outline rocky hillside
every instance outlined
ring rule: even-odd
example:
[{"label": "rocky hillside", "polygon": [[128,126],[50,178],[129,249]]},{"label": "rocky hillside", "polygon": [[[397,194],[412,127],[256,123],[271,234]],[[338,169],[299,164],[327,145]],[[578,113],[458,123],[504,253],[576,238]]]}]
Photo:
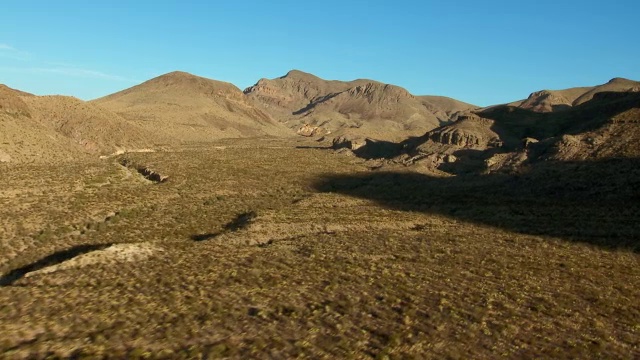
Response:
[{"label": "rocky hillside", "polygon": [[173,72],[155,78],[133,87],[91,102],[118,114],[129,121],[134,121],[147,130],[154,133],[184,141],[206,141],[217,138],[248,137],[269,135],[287,136],[293,133],[265,112],[252,105],[238,88],[231,84],[195,76],[184,72]]},{"label": "rocky hillside", "polygon": [[603,92],[615,92],[640,91],[640,82],[621,78],[615,78],[604,84],[591,87],[580,87],[561,90],[543,90],[532,93],[527,99],[509,104],[524,109],[531,110],[537,112],[549,112],[565,110],[589,101],[597,94]]},{"label": "rocky hillside", "polygon": [[476,106],[441,97],[417,97],[400,87],[370,80],[362,79],[347,82],[326,80],[294,69],[282,77],[274,79],[262,79],[244,91],[247,97],[255,104],[282,121],[289,127],[299,131],[302,135],[320,135],[331,133],[332,137],[343,136],[370,137],[389,140],[422,134],[448,121],[455,111],[472,109]]},{"label": "rocky hillside", "polygon": [[590,160],[610,158],[640,158],[640,92],[601,92],[595,94],[592,99],[576,107],[576,112],[573,116],[574,126],[568,131],[555,137],[548,147],[541,141],[541,146],[533,147],[534,160],[557,160],[561,161],[578,160]]},{"label": "rocky hillside", "polygon": [[160,139],[151,136],[141,128],[107,110],[72,97],[62,96],[36,96],[0,85],[0,162],[53,162],[61,160],[72,160],[86,156],[95,157],[120,150],[146,148],[158,143]]},{"label": "rocky hillside", "polygon": [[[406,164],[420,164],[424,167],[454,173],[497,171],[513,171],[525,165],[548,160],[558,161],[589,160],[609,158],[640,158],[640,94],[635,87],[629,87],[636,82],[615,79],[599,87],[581,88],[581,95],[574,89],[565,93],[564,99],[568,99],[566,108],[543,111],[539,109],[526,109],[520,104],[499,105],[460,115],[456,121],[427,132],[422,136],[405,140],[396,147],[396,153],[388,156]],[[359,149],[359,153],[372,153],[371,149]],[[374,142],[366,146],[377,146]],[[605,91],[614,88],[618,91]]]},{"label": "rocky hillside", "polygon": [[243,92],[233,85],[180,72],[166,74],[114,94],[89,102],[63,96],[36,96],[0,85],[0,162],[49,161],[107,154],[124,149],[154,148],[186,142],[206,142],[214,139],[265,136],[294,136],[295,132],[331,141],[335,148],[347,148],[369,158],[401,156],[402,162],[420,162],[452,172],[483,171],[510,168],[542,159],[564,160],[624,156],[640,156],[638,125],[640,82],[618,78],[597,86],[533,92],[527,99],[503,105],[481,108],[449,98],[436,96],[414,96],[401,87],[363,79],[346,82],[324,80],[313,75],[294,70],[277,79],[262,79]]}]

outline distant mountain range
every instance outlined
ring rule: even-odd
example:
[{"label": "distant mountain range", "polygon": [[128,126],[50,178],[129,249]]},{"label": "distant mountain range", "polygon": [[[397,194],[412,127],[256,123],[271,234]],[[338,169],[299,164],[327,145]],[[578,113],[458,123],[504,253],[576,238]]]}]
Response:
[{"label": "distant mountain range", "polygon": [[[482,108],[453,99],[439,96],[416,96],[397,86],[364,79],[349,81],[324,80],[308,73],[292,70],[280,78],[259,80],[256,84],[242,91],[231,84],[180,72],[165,74],[128,89],[88,102],[65,96],[36,96],[0,85],[0,162],[50,162],[109,154],[119,150],[169,147],[181,144],[227,138],[274,136],[279,137],[308,136],[316,139],[354,141],[353,150],[365,143],[386,142],[402,144],[405,155],[430,154],[438,158],[436,166],[442,165],[444,157],[462,149],[516,149],[524,142],[543,142],[547,139],[596,131],[612,121],[623,118],[630,124],[637,118],[639,82],[616,78],[603,85],[562,90],[546,90],[534,92],[526,99],[507,104]],[[585,148],[578,152],[587,154],[596,151]],[[618,131],[612,128],[608,137]]]}]

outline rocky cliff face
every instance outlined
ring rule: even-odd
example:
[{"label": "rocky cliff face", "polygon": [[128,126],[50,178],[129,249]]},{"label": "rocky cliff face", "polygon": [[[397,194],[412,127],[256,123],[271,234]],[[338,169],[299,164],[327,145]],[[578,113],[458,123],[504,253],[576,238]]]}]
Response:
[{"label": "rocky cliff face", "polygon": [[429,137],[432,141],[441,143],[447,145],[452,145],[460,147],[482,147],[487,145],[487,141],[476,134],[451,127],[447,127],[445,128],[440,128],[437,130],[430,133]]},{"label": "rocky cliff face", "polygon": [[406,90],[400,87],[392,85],[373,82],[368,82],[368,83],[350,88],[347,92],[353,99],[363,98],[367,100],[367,102],[372,103],[376,102],[380,103],[389,104],[398,103],[405,99],[415,99],[415,97]]}]

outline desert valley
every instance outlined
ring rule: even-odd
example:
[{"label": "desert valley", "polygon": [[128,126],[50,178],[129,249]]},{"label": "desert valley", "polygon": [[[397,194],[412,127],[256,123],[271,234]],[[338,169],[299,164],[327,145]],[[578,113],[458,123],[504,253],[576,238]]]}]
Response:
[{"label": "desert valley", "polygon": [[447,97],[415,95],[401,87],[365,79],[348,81],[326,80],[295,69],[276,79],[261,79],[247,89],[180,71],[166,74],[90,102],[67,96],[38,96],[0,84],[0,358],[137,358],[143,359],[275,358],[478,359],[509,358],[640,358],[640,82],[622,78],[576,88],[516,94],[513,102],[483,108]]}]

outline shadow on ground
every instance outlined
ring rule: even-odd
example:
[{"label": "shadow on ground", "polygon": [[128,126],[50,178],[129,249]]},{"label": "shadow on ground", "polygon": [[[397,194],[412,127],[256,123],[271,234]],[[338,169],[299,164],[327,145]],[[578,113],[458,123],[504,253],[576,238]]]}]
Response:
[{"label": "shadow on ground", "polygon": [[537,164],[534,168],[517,175],[498,174],[445,177],[436,177],[410,172],[369,172],[352,175],[327,175],[315,181],[314,188],[322,192],[334,192],[374,200],[383,206],[401,210],[440,214],[472,223],[489,225],[525,234],[554,236],[570,241],[587,243],[607,248],[624,248],[639,252],[640,248],[640,168],[640,159],[612,159],[604,161],[580,162],[553,162]]},{"label": "shadow on ground", "polygon": [[0,277],[0,287],[10,286],[23,277],[28,273],[42,269],[51,266],[59,264],[83,254],[98,250],[102,250],[114,244],[86,244],[75,246],[69,249],[58,251],[41,259],[19,268],[15,269]]},{"label": "shadow on ground", "polygon": [[248,227],[252,220],[257,217],[257,213],[253,211],[243,212],[244,213],[237,214],[235,218],[226,224],[224,226],[222,231],[215,232],[209,233],[195,234],[190,237],[193,241],[199,242],[213,239],[225,233],[237,231],[244,228]]}]

